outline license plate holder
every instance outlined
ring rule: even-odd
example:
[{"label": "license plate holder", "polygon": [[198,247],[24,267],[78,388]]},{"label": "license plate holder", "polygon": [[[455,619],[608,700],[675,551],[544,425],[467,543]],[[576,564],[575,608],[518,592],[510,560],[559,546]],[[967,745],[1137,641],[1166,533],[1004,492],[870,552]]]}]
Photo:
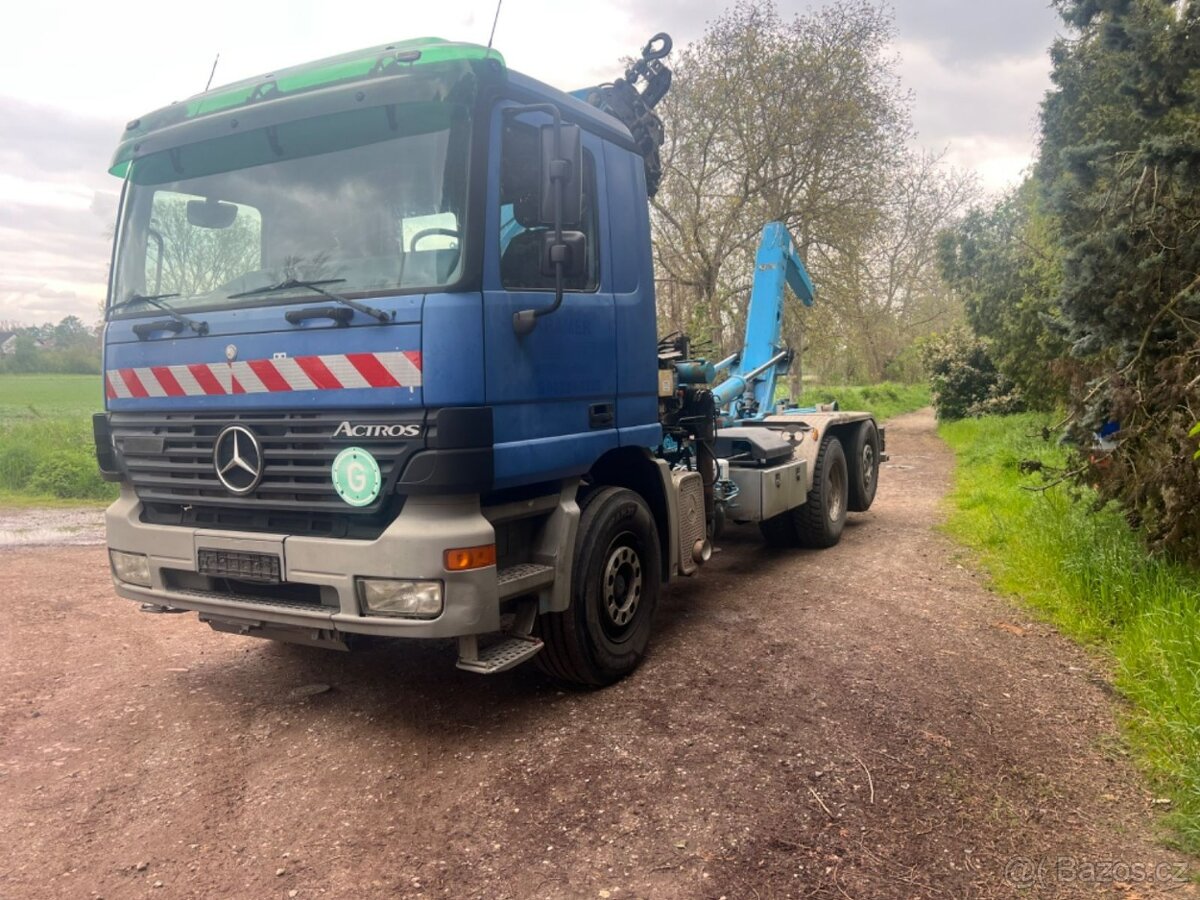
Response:
[{"label": "license plate holder", "polygon": [[228,578],[243,581],[274,584],[282,583],[282,559],[278,554],[229,549],[199,547],[197,551],[197,570],[199,574],[211,577]]}]

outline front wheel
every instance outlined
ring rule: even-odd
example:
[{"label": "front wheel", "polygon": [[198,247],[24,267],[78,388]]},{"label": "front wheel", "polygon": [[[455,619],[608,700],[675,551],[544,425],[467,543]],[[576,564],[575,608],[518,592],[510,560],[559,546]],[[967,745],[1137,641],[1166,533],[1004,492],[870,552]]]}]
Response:
[{"label": "front wheel", "polygon": [[635,670],[646,652],[661,582],[661,556],[656,525],[649,507],[639,495],[625,488],[604,487],[592,492],[580,501],[581,515],[574,552],[571,606],[563,612],[543,614],[537,628],[545,646],[535,659],[544,672],[561,681],[585,687],[600,687],[616,681]]}]

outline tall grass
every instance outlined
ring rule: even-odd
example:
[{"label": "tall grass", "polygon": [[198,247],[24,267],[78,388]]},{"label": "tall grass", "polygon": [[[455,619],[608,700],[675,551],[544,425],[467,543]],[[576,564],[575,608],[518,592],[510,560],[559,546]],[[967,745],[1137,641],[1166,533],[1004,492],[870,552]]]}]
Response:
[{"label": "tall grass", "polygon": [[803,385],[801,396],[795,399],[802,407],[837,401],[841,409],[871,412],[876,418],[881,420],[928,406],[930,402],[930,392],[927,384],[910,385],[893,382],[883,382],[878,384],[862,386]]},{"label": "tall grass", "polygon": [[41,498],[100,500],[116,497],[116,487],[101,480],[96,464],[91,433],[90,413],[101,409],[100,380],[95,376],[53,375],[0,375],[0,499],[25,501]]},{"label": "tall grass", "polygon": [[948,531],[977,551],[999,589],[1023,599],[1066,634],[1112,654],[1116,686],[1132,703],[1126,721],[1128,737],[1158,789],[1173,799],[1172,822],[1185,849],[1200,853],[1200,573],[1166,559],[1149,556],[1113,506],[1097,509],[1094,495],[1085,490],[1074,496],[1063,485],[1042,493],[1023,489],[1039,484],[1038,477],[1021,475],[1016,464],[1023,459],[1037,459],[1054,466],[1064,463],[1064,453],[1038,436],[1049,420],[1036,414],[943,423],[940,432],[956,452],[959,464]]}]

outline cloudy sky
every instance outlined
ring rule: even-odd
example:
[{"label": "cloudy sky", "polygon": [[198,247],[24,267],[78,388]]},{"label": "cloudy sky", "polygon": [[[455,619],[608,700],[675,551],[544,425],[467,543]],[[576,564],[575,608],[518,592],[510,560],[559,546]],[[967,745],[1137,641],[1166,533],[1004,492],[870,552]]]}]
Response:
[{"label": "cloudy sky", "polygon": [[[213,0],[189,6],[134,0],[116,6],[88,1],[39,0],[8,9],[0,51],[0,321],[40,323],[76,313],[89,323],[99,318],[119,182],[104,171],[126,120],[204,89],[215,53],[221,53],[215,85],[296,63],[401,38],[428,35],[485,43],[492,23],[493,0],[441,0],[435,3],[365,0],[318,3],[308,0]],[[914,95],[914,120],[921,145],[946,152],[952,164],[976,171],[984,187],[997,191],[1016,180],[1031,158],[1035,140],[1037,104],[1048,85],[1048,48],[1058,25],[1045,0],[893,0],[901,78]],[[655,31],[667,30],[681,46],[701,34],[705,21],[724,7],[722,0],[600,0],[573,6],[554,0],[505,0],[494,42],[511,67],[566,89],[612,79],[620,57],[633,52]],[[580,41],[548,37],[547,23],[558,21]],[[778,0],[784,13],[815,6],[806,0]]]}]

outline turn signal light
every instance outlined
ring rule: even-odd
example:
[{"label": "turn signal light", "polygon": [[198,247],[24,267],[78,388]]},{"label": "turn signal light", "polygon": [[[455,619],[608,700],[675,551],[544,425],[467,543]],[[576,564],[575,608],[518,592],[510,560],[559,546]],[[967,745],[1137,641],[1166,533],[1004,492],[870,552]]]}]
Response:
[{"label": "turn signal light", "polygon": [[490,544],[475,547],[451,549],[444,551],[444,566],[447,571],[463,571],[493,566],[496,562],[496,548],[494,544]]}]

